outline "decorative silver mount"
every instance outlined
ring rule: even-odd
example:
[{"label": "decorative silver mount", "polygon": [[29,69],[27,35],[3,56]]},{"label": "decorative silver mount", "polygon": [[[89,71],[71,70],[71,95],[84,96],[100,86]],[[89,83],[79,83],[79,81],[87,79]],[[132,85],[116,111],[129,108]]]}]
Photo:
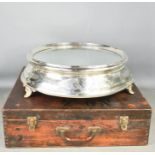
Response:
[{"label": "decorative silver mount", "polygon": [[134,93],[133,88],[133,84],[130,84],[127,89],[129,93],[133,95]]},{"label": "decorative silver mount", "polygon": [[34,88],[30,87],[30,86],[26,84],[24,85],[25,89],[25,93],[24,98],[27,98],[31,96],[33,92],[35,92]]}]

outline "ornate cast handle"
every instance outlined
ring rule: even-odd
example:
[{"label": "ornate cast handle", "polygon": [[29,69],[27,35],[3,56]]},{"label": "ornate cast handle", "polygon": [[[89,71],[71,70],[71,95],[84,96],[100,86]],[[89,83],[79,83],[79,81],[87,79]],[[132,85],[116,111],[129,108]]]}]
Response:
[{"label": "ornate cast handle", "polygon": [[57,135],[59,135],[64,141],[74,143],[82,143],[91,141],[97,134],[101,132],[101,127],[95,126],[91,127],[88,128],[88,133],[87,137],[83,138],[71,138],[67,136],[68,131],[69,133],[70,128],[68,127],[57,127],[56,130]]}]

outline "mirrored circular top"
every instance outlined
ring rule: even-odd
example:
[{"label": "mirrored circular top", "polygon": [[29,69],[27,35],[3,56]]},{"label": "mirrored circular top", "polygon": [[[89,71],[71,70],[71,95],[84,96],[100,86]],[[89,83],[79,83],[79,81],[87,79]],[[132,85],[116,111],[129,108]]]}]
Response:
[{"label": "mirrored circular top", "polygon": [[106,48],[97,48],[96,46],[92,46],[92,49],[89,43],[89,46],[80,46],[78,47],[73,45],[71,46],[58,46],[54,48],[53,46],[49,47],[46,47],[46,49],[43,49],[38,51],[33,54],[33,60],[50,65],[59,66],[69,66],[71,67],[76,66],[80,67],[99,66],[112,66],[119,63],[123,60],[123,56],[122,53],[116,52],[113,50],[108,50],[111,49],[106,46]]}]

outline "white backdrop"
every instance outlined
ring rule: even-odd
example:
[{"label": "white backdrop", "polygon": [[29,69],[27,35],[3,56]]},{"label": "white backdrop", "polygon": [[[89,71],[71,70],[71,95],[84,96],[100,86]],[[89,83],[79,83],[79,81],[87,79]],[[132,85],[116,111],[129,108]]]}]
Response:
[{"label": "white backdrop", "polygon": [[34,48],[43,44],[55,42],[80,41],[81,42],[91,42],[107,44],[125,50],[129,58],[128,65],[132,71],[134,77],[137,84],[142,87],[155,87],[155,3],[0,3],[0,87],[9,87],[13,85],[21,69],[26,63],[26,55]]}]

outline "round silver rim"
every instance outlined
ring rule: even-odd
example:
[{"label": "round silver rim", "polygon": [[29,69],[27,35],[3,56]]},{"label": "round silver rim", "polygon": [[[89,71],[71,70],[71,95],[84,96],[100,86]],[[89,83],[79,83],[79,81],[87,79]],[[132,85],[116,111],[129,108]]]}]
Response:
[{"label": "round silver rim", "polygon": [[[27,58],[30,63],[44,67],[50,67],[57,69],[74,70],[92,70],[101,69],[105,70],[110,69],[117,67],[118,67],[124,64],[128,59],[127,55],[121,50],[120,49],[105,45],[101,44],[89,43],[69,42],[63,43],[56,43],[48,44],[44,46],[38,48],[34,50],[29,54]],[[54,49],[58,48],[62,49],[79,48],[95,50],[100,50],[102,53],[102,50],[106,50],[111,52],[116,53],[121,56],[121,60],[115,63],[108,65],[102,65],[84,66],[74,66],[60,65],[43,62],[35,59],[34,56],[36,54],[40,52],[46,51],[46,50],[50,49]]]}]

